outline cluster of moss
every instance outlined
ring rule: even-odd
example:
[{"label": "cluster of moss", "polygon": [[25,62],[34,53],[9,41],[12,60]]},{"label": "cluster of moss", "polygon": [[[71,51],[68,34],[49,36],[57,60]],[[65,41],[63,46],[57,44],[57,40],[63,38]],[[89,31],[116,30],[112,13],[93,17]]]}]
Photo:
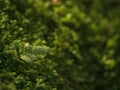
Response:
[{"label": "cluster of moss", "polygon": [[49,0],[0,0],[0,90],[120,90],[120,77],[119,79],[120,70],[119,72],[120,66],[119,46],[120,44],[120,25],[119,27],[120,19],[120,11],[119,0],[103,0],[99,1],[95,0],[88,1],[90,0],[59,0],[55,1]]}]

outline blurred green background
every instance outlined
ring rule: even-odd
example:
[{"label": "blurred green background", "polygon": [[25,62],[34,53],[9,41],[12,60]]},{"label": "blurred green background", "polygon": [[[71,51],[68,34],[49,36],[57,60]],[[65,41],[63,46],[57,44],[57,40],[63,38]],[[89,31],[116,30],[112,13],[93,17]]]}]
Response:
[{"label": "blurred green background", "polygon": [[0,0],[0,90],[120,90],[120,46],[119,48],[120,42],[120,0]]}]

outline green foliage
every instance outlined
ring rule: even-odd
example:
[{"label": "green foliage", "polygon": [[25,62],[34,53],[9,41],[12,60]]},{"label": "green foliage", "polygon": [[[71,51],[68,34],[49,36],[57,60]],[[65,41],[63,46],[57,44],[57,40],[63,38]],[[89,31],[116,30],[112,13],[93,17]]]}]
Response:
[{"label": "green foliage", "polygon": [[119,46],[120,36],[120,25],[119,27],[120,19],[120,11],[119,0],[103,0],[99,1],[95,0],[58,0],[58,3],[51,0],[0,0],[0,90],[119,90],[120,88],[119,84],[120,84],[119,72],[120,66]]}]

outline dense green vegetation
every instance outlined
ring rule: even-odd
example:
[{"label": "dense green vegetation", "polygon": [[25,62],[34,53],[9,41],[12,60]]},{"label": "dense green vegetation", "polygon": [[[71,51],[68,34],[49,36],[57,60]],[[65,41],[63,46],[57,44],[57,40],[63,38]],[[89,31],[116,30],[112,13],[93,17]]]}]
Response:
[{"label": "dense green vegetation", "polygon": [[120,0],[57,0],[10,0],[0,0],[0,90],[120,90],[120,54]]}]

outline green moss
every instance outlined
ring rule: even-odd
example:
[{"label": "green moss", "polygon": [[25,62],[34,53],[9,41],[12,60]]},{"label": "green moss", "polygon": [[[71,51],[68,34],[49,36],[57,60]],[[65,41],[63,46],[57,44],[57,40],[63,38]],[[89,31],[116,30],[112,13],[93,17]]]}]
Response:
[{"label": "green moss", "polygon": [[90,1],[86,0],[77,1],[73,0],[60,0],[56,3],[51,0],[21,0],[17,1],[13,0],[0,0],[0,90],[119,90],[120,88],[119,83],[120,85],[119,70],[120,69],[119,62],[120,64],[119,47],[120,33],[119,29],[120,13],[119,1],[107,1],[103,0],[99,1],[94,0]]}]

